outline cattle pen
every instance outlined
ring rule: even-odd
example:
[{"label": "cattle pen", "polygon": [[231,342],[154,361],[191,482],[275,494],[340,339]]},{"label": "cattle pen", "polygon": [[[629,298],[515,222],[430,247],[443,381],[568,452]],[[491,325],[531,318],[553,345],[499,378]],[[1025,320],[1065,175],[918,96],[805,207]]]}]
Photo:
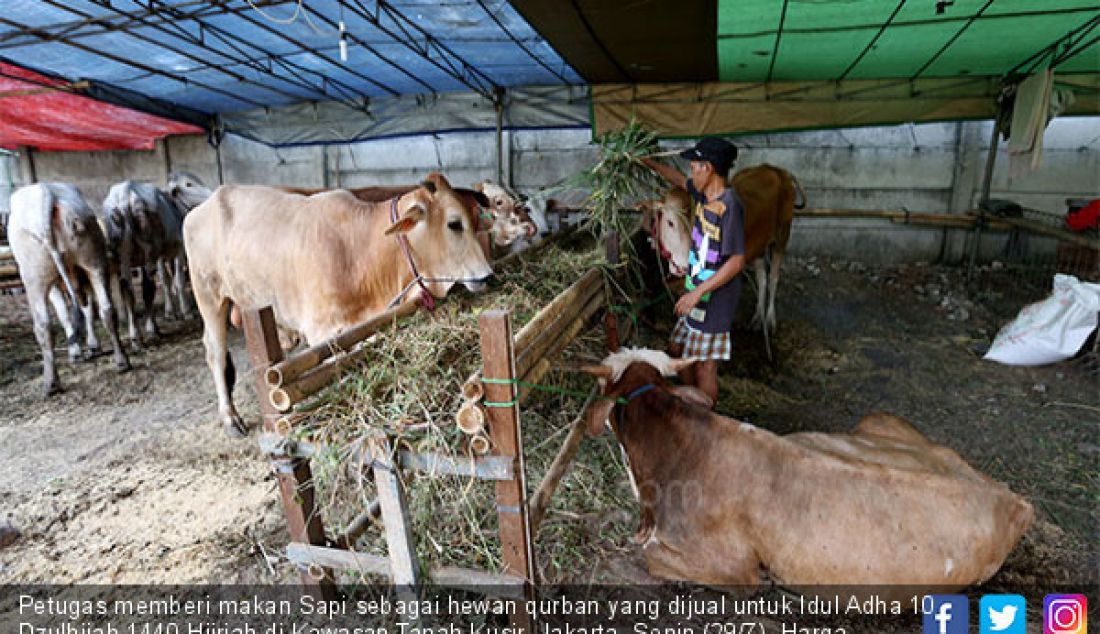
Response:
[{"label": "cattle pen", "polygon": [[[408,413],[359,438],[346,461],[373,477],[377,495],[338,535],[328,537],[318,508],[310,458],[319,454],[318,444],[301,439],[295,428],[304,417],[293,409],[332,384],[357,363],[369,365],[373,350],[367,339],[399,324],[417,310],[416,303],[404,303],[321,344],[284,356],[270,307],[244,314],[246,343],[252,361],[263,424],[260,447],[272,459],[291,539],[286,557],[300,568],[302,582],[328,594],[334,591],[334,569],[382,576],[401,586],[425,583],[472,588],[522,598],[539,579],[532,544],[552,496],[579,447],[584,427],[579,413],[550,468],[533,495],[528,498],[523,438],[519,422],[520,408],[552,368],[553,363],[602,311],[606,346],[613,351],[632,329],[628,322],[621,330],[612,307],[622,291],[616,277],[621,277],[619,242],[613,233],[605,242],[606,260],[576,274],[576,280],[535,313],[514,335],[511,310],[485,310],[479,314],[480,365],[461,385],[462,404],[456,413],[457,426],[464,432],[465,456],[446,452],[419,452],[403,448],[401,434],[428,426]],[[455,566],[422,566],[418,558],[402,471],[494,481],[502,571],[495,573]],[[355,544],[380,515],[388,557],[356,551]],[[523,262],[557,243],[577,236],[567,229],[533,249],[495,260],[495,267],[526,266]]]}]

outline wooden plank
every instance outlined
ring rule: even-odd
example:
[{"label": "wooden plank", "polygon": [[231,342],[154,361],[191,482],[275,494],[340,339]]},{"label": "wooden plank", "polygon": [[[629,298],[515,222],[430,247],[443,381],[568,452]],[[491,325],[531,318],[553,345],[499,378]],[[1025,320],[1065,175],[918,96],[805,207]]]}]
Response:
[{"label": "wooden plank", "polygon": [[[513,476],[513,462],[510,457],[489,455],[472,458],[460,457],[452,457],[434,453],[415,453],[408,450],[400,450],[398,454],[400,467],[427,473],[471,477],[490,480],[511,480]],[[290,439],[274,433],[260,435],[257,441],[262,452],[268,454],[279,454],[302,458],[309,458],[317,452],[318,448],[312,443]],[[360,454],[354,451],[350,459],[353,463],[360,461]],[[370,465],[370,461],[365,461],[365,466]]]},{"label": "wooden plank", "polygon": [[[521,429],[519,424],[516,385],[513,381],[517,377],[510,312],[492,309],[481,314],[479,320],[483,369],[482,377],[509,381],[504,383],[490,382],[484,384],[486,402],[511,403],[511,407],[489,407],[489,425],[496,454],[513,459],[515,479],[508,481],[497,482],[496,497],[502,553],[503,572],[526,579],[524,595],[533,599],[532,585],[535,581],[535,563],[527,508],[525,470]],[[526,632],[532,632],[532,615],[522,611],[511,619],[512,625]]]},{"label": "wooden plank", "polygon": [[368,440],[376,486],[384,524],[393,584],[400,586],[416,587],[420,585],[419,573],[419,565],[407,510],[404,488],[391,457],[392,447],[390,441],[384,437],[376,437]]},{"label": "wooden plank", "polygon": [[[388,557],[333,548],[296,543],[290,543],[287,548],[287,559],[299,566],[317,565],[368,574],[391,577]],[[511,598],[524,598],[523,590],[526,580],[512,575],[455,567],[444,566],[430,568],[428,575],[432,583],[446,587],[468,588],[496,596]]]},{"label": "wooden plank", "polygon": [[[287,518],[291,541],[318,545],[326,543],[323,525],[314,505],[314,488],[309,461],[287,456],[272,455],[283,510]],[[264,370],[272,364],[282,360],[283,355],[272,310],[268,307],[260,310],[244,311],[242,315],[247,347],[251,360],[258,394],[265,394]],[[301,577],[303,584],[326,599],[335,598],[336,590],[330,570],[322,568],[320,576],[303,571]],[[273,433],[275,424],[281,415],[265,398],[258,398],[264,431]]]}]

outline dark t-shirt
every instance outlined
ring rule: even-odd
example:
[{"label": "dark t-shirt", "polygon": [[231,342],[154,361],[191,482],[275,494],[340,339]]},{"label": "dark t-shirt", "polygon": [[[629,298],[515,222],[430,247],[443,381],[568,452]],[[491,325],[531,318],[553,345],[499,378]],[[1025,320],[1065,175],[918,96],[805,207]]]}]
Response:
[{"label": "dark t-shirt", "polygon": [[[689,272],[685,285],[686,290],[691,290],[714,275],[731,256],[743,254],[745,249],[743,205],[733,188],[726,188],[714,201],[708,201],[688,178],[687,189],[694,202],[693,209],[692,251],[689,257]],[[705,294],[697,306],[686,317],[688,325],[703,332],[717,334],[730,331],[733,323],[741,290],[741,276],[737,276],[721,287]]]}]

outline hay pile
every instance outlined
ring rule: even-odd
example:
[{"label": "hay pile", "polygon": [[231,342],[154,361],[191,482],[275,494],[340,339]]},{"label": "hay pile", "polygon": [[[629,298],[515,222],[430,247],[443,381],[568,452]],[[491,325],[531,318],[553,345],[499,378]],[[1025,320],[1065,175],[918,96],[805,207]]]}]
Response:
[{"label": "hay pile", "polygon": [[[603,263],[603,248],[579,235],[568,244],[551,244],[538,251],[533,261],[515,260],[496,272],[497,281],[489,292],[474,296],[456,288],[433,314],[420,313],[397,328],[380,333],[369,345],[373,351],[366,362],[345,371],[341,381],[306,404],[305,416],[295,428],[294,436],[319,445],[312,464],[318,505],[330,534],[341,533],[377,494],[354,456],[367,438],[380,429],[398,434],[402,448],[448,455],[467,455],[466,439],[452,418],[462,402],[461,384],[481,366],[478,314],[489,309],[511,309],[515,333],[540,309],[586,271]],[[500,558],[493,483],[454,476],[427,476],[405,471],[408,506],[422,565],[454,565],[500,570]],[[554,369],[538,383],[570,390],[578,394],[534,392],[521,408],[520,420],[527,458],[528,489],[535,488],[560,445],[565,429],[579,412],[592,378]],[[588,491],[575,502],[579,513],[621,505],[618,499],[602,500],[591,491],[604,489],[604,478],[616,479],[617,463],[575,470],[563,483],[561,491]],[[604,351],[602,329],[594,325],[565,351],[555,368],[601,357]],[[361,537],[356,550],[385,554],[385,543],[380,526]],[[572,565],[567,554],[550,565],[565,569]]]}]

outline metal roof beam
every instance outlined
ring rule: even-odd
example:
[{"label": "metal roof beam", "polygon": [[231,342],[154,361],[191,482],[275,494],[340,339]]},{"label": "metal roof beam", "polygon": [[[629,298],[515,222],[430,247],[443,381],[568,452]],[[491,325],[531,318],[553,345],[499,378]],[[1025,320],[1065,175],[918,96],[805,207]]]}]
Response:
[{"label": "metal roof beam", "polygon": [[[286,60],[283,55],[277,55],[221,27],[207,23],[199,18],[192,18],[200,26],[200,40],[205,47],[205,42],[201,36],[201,32],[208,32],[242,56],[242,62],[260,72],[265,72],[278,79],[307,87],[311,90],[319,90],[327,95],[326,83],[343,93],[343,97],[334,97],[338,100],[343,99],[342,103],[356,109],[363,110],[364,106],[350,101],[365,98],[357,89],[337,79],[330,78],[318,71],[304,67],[296,63]],[[261,54],[267,62],[267,68],[257,59],[253,59],[239,44],[243,45]],[[273,65],[277,65],[295,78],[297,82],[274,74]],[[320,86],[306,78],[305,74],[316,76],[321,82]],[[183,28],[174,22],[170,22],[176,29],[186,32]],[[235,14],[246,7],[229,11]],[[225,54],[223,50],[219,54]]]},{"label": "metal roof beam", "polygon": [[[435,92],[435,87],[426,82],[384,55],[369,44],[356,36],[345,31],[344,36],[353,43],[368,51],[384,63],[388,65],[415,82],[421,85],[431,92]],[[338,30],[338,24],[307,5],[302,5],[305,10],[322,20],[333,29]]]},{"label": "metal roof beam", "polygon": [[493,12],[488,9],[483,0],[477,0],[477,3],[500,29],[522,50],[533,60],[563,83],[568,84],[570,83],[563,75],[553,69],[527,47],[508,29],[504,25]]},{"label": "metal roof beam", "polygon": [[920,77],[935,61],[939,59],[978,18],[981,17],[985,10],[992,4],[994,0],[988,0],[985,4],[963,24],[961,28],[910,78],[914,80]]},{"label": "metal roof beam", "polygon": [[[181,13],[182,19],[191,19],[201,17],[213,17],[241,10],[227,8],[221,5],[213,4],[207,0],[186,0],[186,1],[154,8],[150,6],[140,11],[123,12],[123,17],[98,16],[70,22],[66,22],[39,28],[40,31],[55,30],[52,36],[58,38],[62,37],[72,40],[132,29],[139,20],[146,20],[151,26],[174,22],[158,15],[162,10],[171,9],[179,11],[183,8],[198,5],[197,9]],[[0,49],[16,48],[40,43],[41,37],[17,31],[0,34]],[[257,6],[265,7],[281,5],[298,0],[253,0]]]},{"label": "metal roof beam", "polygon": [[842,73],[836,81],[843,81],[874,46],[893,21],[905,4],[906,0],[900,0],[898,4],[890,16],[882,25],[876,34],[867,45]]},{"label": "metal roof beam", "polygon": [[[200,64],[198,70],[210,69],[225,75],[238,82],[252,85],[267,91],[297,100],[303,97],[299,94],[291,93],[276,87],[270,86],[248,78],[219,64],[211,62],[199,56],[137,32],[133,31],[127,31],[128,36],[157,46]],[[87,14],[65,5],[58,0],[41,0],[51,5],[78,15],[89,17]],[[126,15],[123,11],[112,6],[109,0],[89,0],[98,6],[121,14]],[[137,23],[143,26],[148,26],[173,37],[184,39],[181,35],[171,32],[161,26],[148,25],[143,23],[142,18],[137,18]],[[191,44],[203,45],[187,33],[185,30],[181,29]],[[234,58],[216,51],[214,52],[228,59]]]},{"label": "metal roof beam", "polygon": [[240,12],[238,16],[253,25],[259,27],[272,34],[299,47],[302,51],[311,53],[333,66],[350,73],[377,87],[392,96],[398,96],[399,92],[392,88],[343,64],[331,57],[274,28],[261,21],[256,20],[246,13]]},{"label": "metal roof beam", "polygon": [[789,3],[788,0],[783,0],[783,2],[779,24],[776,33],[773,49],[765,82],[770,82],[772,77],[785,22],[786,15]]},{"label": "metal roof beam", "polygon": [[[352,5],[340,0],[341,4],[366,21],[446,74],[487,99],[496,100],[496,90],[501,88],[489,77],[441,43],[435,37],[413,22],[383,0],[376,0],[376,10],[373,16],[359,0],[352,0]],[[383,15],[394,25],[390,28],[384,24]],[[439,59],[432,58],[433,49]]]},{"label": "metal roof beam", "polygon": [[[264,107],[264,104],[198,81],[187,79],[176,74],[116,55],[99,50],[79,42],[75,42],[64,38],[52,38],[47,34],[43,33],[39,35],[44,41],[59,41],[69,46],[151,74],[159,75],[179,82],[185,85],[194,85],[218,93],[242,103],[246,103],[254,107]],[[39,30],[1,16],[0,23],[15,28],[38,34]]]},{"label": "metal roof beam", "polygon": [[[1046,46],[1037,51],[1005,73],[1006,77],[1019,73],[1025,66],[1029,68],[1024,74],[1030,73],[1047,54],[1055,53],[1058,47],[1064,43],[1073,48],[1075,41],[1079,42],[1096,28],[1100,22],[1100,17],[1093,18],[1067,32]],[[1075,52],[1080,52],[1083,48]]]}]

